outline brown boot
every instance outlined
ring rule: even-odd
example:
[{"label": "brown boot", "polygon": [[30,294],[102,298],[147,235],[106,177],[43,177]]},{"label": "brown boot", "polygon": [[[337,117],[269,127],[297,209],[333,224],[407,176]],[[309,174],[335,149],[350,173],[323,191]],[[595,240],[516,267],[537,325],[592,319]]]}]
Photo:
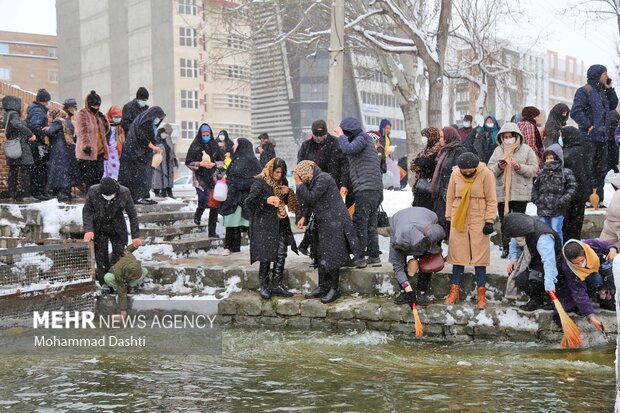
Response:
[{"label": "brown boot", "polygon": [[487,304],[486,293],[485,287],[478,287],[477,290],[477,297],[478,303],[477,307],[478,309],[482,309],[486,308]]},{"label": "brown boot", "polygon": [[444,304],[454,304],[459,298],[459,290],[460,286],[455,284],[451,284],[449,295],[447,297],[444,302]]}]

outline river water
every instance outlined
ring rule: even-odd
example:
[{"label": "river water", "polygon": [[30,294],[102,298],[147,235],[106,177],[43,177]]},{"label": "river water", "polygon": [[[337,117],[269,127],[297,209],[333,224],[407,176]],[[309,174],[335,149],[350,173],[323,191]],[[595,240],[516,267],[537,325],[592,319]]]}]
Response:
[{"label": "river water", "polygon": [[100,356],[93,358],[70,356],[29,357],[5,356],[0,361],[0,411],[17,412],[112,411],[126,412],[178,411],[281,412],[286,411],[333,412],[611,412],[615,401],[614,349],[611,345],[572,352],[541,344],[475,342],[462,344],[419,342],[392,337],[388,334],[376,332],[341,334],[295,331],[269,331],[258,329],[229,329],[224,332],[222,354],[217,356]]}]

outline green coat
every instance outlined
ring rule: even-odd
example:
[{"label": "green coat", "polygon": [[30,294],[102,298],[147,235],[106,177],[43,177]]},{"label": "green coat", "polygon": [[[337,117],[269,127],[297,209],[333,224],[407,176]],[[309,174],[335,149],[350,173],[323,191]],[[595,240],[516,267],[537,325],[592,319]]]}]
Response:
[{"label": "green coat", "polygon": [[128,306],[127,292],[131,282],[138,280],[142,277],[142,268],[140,262],[131,254],[137,249],[131,245],[125,250],[124,255],[119,260],[111,269],[110,272],[114,275],[118,286],[117,290],[119,297],[120,311],[127,310]]}]

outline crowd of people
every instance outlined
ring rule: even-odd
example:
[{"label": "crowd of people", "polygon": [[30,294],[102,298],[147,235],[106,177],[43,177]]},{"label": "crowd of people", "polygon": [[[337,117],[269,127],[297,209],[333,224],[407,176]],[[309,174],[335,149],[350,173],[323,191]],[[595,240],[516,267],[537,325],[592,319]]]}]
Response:
[{"label": "crowd of people", "polygon": [[[392,216],[389,260],[402,290],[395,303],[429,305],[429,286],[432,274],[443,269],[442,241],[448,244],[447,262],[452,264],[451,288],[443,303],[454,304],[461,298],[461,286],[466,267],[474,267],[478,309],[487,307],[486,273],[491,261],[491,237],[500,218],[502,258],[509,258],[506,296],[517,297],[519,290],[530,298],[521,310],[552,309],[548,294],[555,292],[565,308],[586,316],[599,331],[604,329],[595,314],[593,303],[612,310],[615,288],[610,268],[618,250],[620,231],[620,196],[613,197],[601,239],[581,240],[581,229],[587,204],[597,207],[604,196],[605,175],[611,168],[617,171],[620,130],[616,108],[619,101],[604,66],[594,65],[587,71],[588,83],[577,91],[571,108],[561,103],[553,107],[544,126],[540,109],[529,105],[502,126],[490,113],[478,127],[470,114],[463,118],[462,128],[429,126],[421,131],[426,147],[409,163],[413,179],[413,204]],[[330,132],[324,120],[313,121],[310,137],[300,147],[294,170],[276,155],[276,146],[264,132],[256,149],[247,138],[231,138],[224,129],[216,134],[207,122],[200,125],[185,157],[198,198],[194,221],[198,226],[208,209],[208,236],[215,236],[219,214],[226,232],[224,255],[240,252],[242,232],[249,232],[251,263],[259,261],[260,297],[292,296],[285,283],[284,271],[288,250],[310,256],[318,274],[318,287],[305,295],[329,303],[338,299],[340,269],[347,267],[381,266],[378,230],[386,173],[392,187],[400,187],[401,177],[390,140],[390,122],[382,122],[378,131],[364,131],[361,121],[349,116]],[[66,99],[63,110],[46,111],[50,96],[42,89],[28,109],[26,121],[21,120],[21,103],[16,97],[4,97],[6,139],[19,141],[20,157],[8,157],[10,194],[14,199],[45,199],[50,190],[61,200],[70,200],[72,186],[81,185],[88,194],[84,210],[85,240],[95,240],[98,280],[109,285],[123,283],[125,288],[145,276],[133,263],[131,252],[141,245],[135,204],[153,204],[148,192],[171,197],[174,168],[178,166],[169,125],[162,125],[165,114],[160,107],[147,107],[148,91],[140,87],[135,98],[122,108],[114,104],[105,115],[100,111],[101,98],[92,90],[78,112],[76,99]],[[126,281],[108,273],[124,256],[132,274]],[[297,228],[305,230],[303,240],[297,245],[288,215],[295,214]],[[125,250],[128,234],[122,211],[128,214],[131,225],[132,250]],[[228,185],[224,202],[215,198],[221,181]],[[535,204],[537,217],[525,214],[529,202]],[[112,242],[112,257],[108,257],[108,242]],[[578,127],[566,125],[571,117]],[[23,192],[16,192],[18,178]]]}]

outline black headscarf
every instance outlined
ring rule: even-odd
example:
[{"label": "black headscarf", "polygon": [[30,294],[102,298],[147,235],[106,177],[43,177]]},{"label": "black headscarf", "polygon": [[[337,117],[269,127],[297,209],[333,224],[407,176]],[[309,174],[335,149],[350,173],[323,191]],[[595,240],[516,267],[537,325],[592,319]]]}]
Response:
[{"label": "black headscarf", "polygon": [[224,135],[224,148],[220,148],[223,154],[227,153],[231,153],[232,154],[233,147],[234,145],[233,141],[229,138],[229,133],[225,130],[221,130],[216,138],[219,143],[219,137],[220,135]]},{"label": "black headscarf", "polygon": [[[213,135],[212,128],[206,123],[202,123],[198,129],[197,133],[188,150],[185,162],[188,167],[193,162],[201,162],[202,160],[203,151],[207,153],[211,158],[211,162],[222,161],[224,160],[223,156],[217,144],[216,139]],[[212,187],[213,175],[214,169],[199,168],[195,173],[202,185],[207,185],[208,187]],[[205,124],[211,132],[211,139],[208,143],[203,142],[200,130]]]},{"label": "black headscarf", "polygon": [[153,128],[153,120],[157,118],[163,119],[166,115],[160,107],[154,106],[141,113],[131,124],[128,135],[123,146],[123,157],[145,163],[150,163],[152,156],[152,152],[148,147],[148,143],[156,144],[155,135],[155,131]]},{"label": "black headscarf", "polygon": [[232,161],[227,170],[227,176],[232,177],[241,177],[245,179],[252,179],[262,171],[262,168],[257,158],[255,157],[253,147],[250,141],[244,138],[239,138],[237,141],[237,148],[232,157]]},{"label": "black headscarf", "polygon": [[[561,128],[566,125],[570,112],[570,108],[566,104],[562,103],[557,103],[551,110],[548,118],[545,124],[545,135],[544,146],[546,147],[550,146],[555,143],[558,143],[559,134]],[[563,116],[562,113],[567,113],[567,116]]]}]

